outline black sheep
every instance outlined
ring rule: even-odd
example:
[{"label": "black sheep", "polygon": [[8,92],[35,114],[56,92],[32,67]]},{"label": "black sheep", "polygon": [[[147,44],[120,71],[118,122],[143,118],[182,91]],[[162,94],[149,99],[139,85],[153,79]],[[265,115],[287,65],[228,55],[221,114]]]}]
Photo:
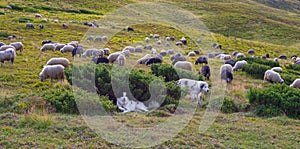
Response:
[{"label": "black sheep", "polygon": [[232,66],[233,68],[235,65],[236,61],[234,60],[228,60],[224,62],[224,64],[228,64]]},{"label": "black sheep", "polygon": [[200,70],[200,74],[201,74],[207,79],[205,80],[209,80],[210,74],[210,67],[206,65],[204,66],[202,66]]},{"label": "black sheep", "polygon": [[198,57],[198,58],[195,63],[196,65],[206,63],[204,64],[208,64],[208,58],[205,56],[202,56]]},{"label": "black sheep", "polygon": [[285,55],[281,55],[280,54],[279,59],[287,59],[287,56]]},{"label": "black sheep", "polygon": [[43,42],[42,40],[42,45],[49,43],[52,43],[52,40],[44,40]]},{"label": "black sheep", "polygon": [[150,59],[146,62],[146,65],[150,65],[156,63],[162,63],[162,60],[159,58],[155,57]]},{"label": "black sheep", "polygon": [[128,33],[130,31],[134,32],[134,29],[130,27],[127,28]]},{"label": "black sheep", "polygon": [[106,58],[102,57],[100,58],[93,58],[93,61],[96,63],[94,64],[105,63],[109,63],[109,60]]}]

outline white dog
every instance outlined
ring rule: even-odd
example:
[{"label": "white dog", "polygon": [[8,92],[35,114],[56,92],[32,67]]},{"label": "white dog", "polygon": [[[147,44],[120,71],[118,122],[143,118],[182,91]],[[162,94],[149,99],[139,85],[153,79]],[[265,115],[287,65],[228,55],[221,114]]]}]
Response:
[{"label": "white dog", "polygon": [[194,98],[196,94],[197,96],[197,103],[200,105],[201,100],[200,102],[201,94],[203,92],[209,92],[209,87],[207,83],[203,81],[199,81],[188,79],[181,79],[177,81],[176,80],[176,84],[180,85],[182,87],[188,87],[190,92],[190,97],[191,95],[192,102],[194,102]]},{"label": "white dog", "polygon": [[130,99],[126,96],[126,92],[123,92],[123,97],[117,98],[117,105],[120,110],[124,112],[123,113],[135,111],[140,112],[147,112],[148,110],[147,108],[142,102],[138,101],[128,100]]}]

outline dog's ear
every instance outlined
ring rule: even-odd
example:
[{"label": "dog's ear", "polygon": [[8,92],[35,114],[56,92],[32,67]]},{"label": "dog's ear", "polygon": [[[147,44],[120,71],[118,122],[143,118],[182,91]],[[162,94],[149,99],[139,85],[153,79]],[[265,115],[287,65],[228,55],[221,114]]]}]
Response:
[{"label": "dog's ear", "polygon": [[201,83],[200,87],[202,90],[205,86],[205,84],[203,83]]}]

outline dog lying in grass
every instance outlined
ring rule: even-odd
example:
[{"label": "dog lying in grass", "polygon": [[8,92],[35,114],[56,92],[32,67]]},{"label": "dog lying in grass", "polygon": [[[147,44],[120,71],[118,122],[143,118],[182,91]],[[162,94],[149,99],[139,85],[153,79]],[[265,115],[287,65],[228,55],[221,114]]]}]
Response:
[{"label": "dog lying in grass", "polygon": [[128,100],[130,99],[126,96],[126,92],[123,92],[123,97],[117,98],[117,104],[118,108],[124,113],[137,111],[135,112],[147,112],[148,110],[148,109],[142,102],[138,101]]},{"label": "dog lying in grass", "polygon": [[181,86],[182,87],[188,87],[189,89],[190,94],[192,102],[194,102],[195,94],[197,97],[197,104],[201,105],[200,104],[201,100],[200,101],[201,95],[201,93],[204,92],[209,92],[209,87],[207,83],[203,81],[199,81],[188,79],[180,79],[176,81],[176,84]]}]

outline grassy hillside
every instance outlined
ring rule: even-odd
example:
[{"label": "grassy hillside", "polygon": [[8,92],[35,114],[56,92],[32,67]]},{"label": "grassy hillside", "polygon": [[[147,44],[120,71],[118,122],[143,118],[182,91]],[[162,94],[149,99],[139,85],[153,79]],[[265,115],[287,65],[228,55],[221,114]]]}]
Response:
[{"label": "grassy hillside", "polygon": [[[21,1],[1,0],[0,5],[0,41],[8,44],[12,42],[21,41],[25,46],[24,53],[17,53],[17,58],[13,66],[7,63],[0,68],[0,148],[47,148],[70,148],[121,147],[117,144],[112,144],[104,140],[92,130],[87,125],[80,116],[73,114],[56,113],[51,111],[52,106],[44,100],[54,98],[71,99],[72,93],[71,87],[66,80],[64,84],[41,82],[38,76],[44,64],[52,57],[67,57],[73,64],[73,59],[70,53],[66,54],[48,51],[40,55],[41,41],[49,39],[62,43],[67,43],[71,41],[81,41],[90,28],[81,24],[85,21],[90,22],[101,19],[106,14],[128,4],[140,2],[139,0],[126,0],[122,1],[106,0],[101,1],[97,0],[88,1],[80,0],[53,1],[31,0]],[[156,0],[156,2],[163,2],[176,5],[190,11],[206,24],[219,44],[223,45],[223,51],[230,52],[237,51],[245,53],[250,49],[255,49],[257,56],[269,53],[272,58],[285,53],[288,57],[295,54],[300,56],[300,14],[296,7],[299,1],[274,1],[270,2],[257,0],[240,1],[236,0],[192,0],[185,2],[178,0],[169,1],[163,0]],[[299,120],[288,118],[284,116],[272,118],[261,118],[254,115],[249,103],[246,92],[252,87],[261,88],[266,87],[270,84],[260,79],[256,79],[244,72],[240,71],[234,73],[235,80],[227,87],[226,96],[232,98],[238,107],[238,112],[231,114],[220,114],[208,131],[203,134],[199,133],[198,128],[205,112],[205,108],[198,108],[193,118],[185,128],[173,139],[155,147],[158,148],[174,147],[187,148],[199,147],[214,148],[247,148],[251,147],[262,148],[296,148],[300,146],[300,125]],[[151,33],[157,33],[161,35],[174,35],[177,39],[183,37],[183,33],[170,27],[153,24],[134,25],[135,33],[122,31],[115,35],[107,45],[113,51],[119,51],[131,43],[143,43],[144,38]],[[134,113],[127,114],[118,120],[128,125],[139,125],[143,127],[163,121],[172,115],[167,108],[162,108],[152,115],[146,115]],[[198,48],[195,43],[191,43],[183,49],[185,53]],[[30,22],[36,25],[36,29],[25,29],[26,22]],[[39,13],[49,21],[43,23],[39,18],[35,18],[35,13]],[[149,67],[143,66],[136,66],[137,69],[142,69],[150,72]],[[223,61],[215,60],[209,65],[220,65]],[[7,40],[8,35],[17,35],[17,39]],[[139,58],[143,54],[133,54],[130,59]],[[66,22],[70,27],[66,30],[60,25]],[[280,64],[292,64],[289,60],[281,60]],[[45,29],[40,30],[37,25],[41,23],[45,25]],[[169,55],[163,63],[171,63]],[[195,66],[194,73],[199,72],[200,66]],[[191,62],[195,61],[196,57],[187,59]],[[54,23],[53,19],[58,19],[60,23]],[[191,103],[187,96],[185,103]],[[13,10],[6,9],[9,4]],[[118,115],[123,115],[118,113],[112,113]]]}]

